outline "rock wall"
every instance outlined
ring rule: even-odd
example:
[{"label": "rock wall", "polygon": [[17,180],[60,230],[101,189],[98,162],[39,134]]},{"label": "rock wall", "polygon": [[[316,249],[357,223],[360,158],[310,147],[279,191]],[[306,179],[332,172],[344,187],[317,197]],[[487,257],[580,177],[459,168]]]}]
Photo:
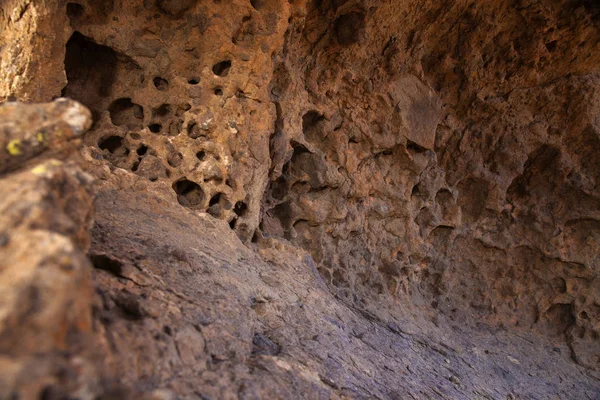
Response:
[{"label": "rock wall", "polygon": [[[398,325],[414,326],[430,338],[492,328],[569,348],[566,353],[590,375],[600,372],[600,152],[600,8],[594,1],[489,1],[411,2],[332,0],[283,2],[274,0],[45,1],[11,0],[0,12],[0,100],[47,101],[60,96],[76,99],[89,108],[94,122],[77,152],[77,140],[60,153],[50,141],[36,142],[40,123],[31,118],[31,130],[18,137],[27,152],[14,156],[15,139],[8,134],[0,172],[11,171],[48,149],[71,160],[99,181],[98,217],[89,254],[94,265],[96,338],[105,344],[101,352],[130,386],[164,387],[174,375],[168,364],[152,369],[164,354],[157,340],[178,347],[173,366],[195,352],[203,360],[200,369],[214,374],[248,367],[249,353],[278,358],[280,350],[295,342],[306,325],[288,320],[291,332],[273,322],[285,313],[280,306],[249,320],[228,315],[228,304],[250,296],[245,284],[283,291],[294,279],[285,272],[271,278],[253,257],[246,283],[225,273],[196,283],[226,285],[216,319],[231,339],[220,343],[211,323],[175,321],[202,308],[198,303],[183,313],[180,302],[203,296],[212,303],[221,301],[194,288],[183,296],[187,283],[168,274],[170,268],[189,279],[218,267],[198,267],[245,251],[225,230],[227,225],[244,243],[277,265],[295,265],[296,273],[310,274],[311,259],[319,273],[292,291],[324,283],[313,310],[297,318],[326,318],[328,301],[340,306],[344,321],[354,309],[361,315],[354,331],[371,319],[399,335]],[[343,377],[317,379],[338,396],[395,397],[363,381],[370,374],[357,368],[351,391],[344,392]],[[204,258],[187,254],[202,245],[186,241],[173,225],[193,236],[202,236],[196,215],[219,226],[218,233],[203,240],[226,242]],[[257,375],[240,373],[218,383],[210,377],[201,378],[203,387],[219,387],[209,396],[223,396],[233,386],[253,387]],[[317,354],[336,346],[322,342],[303,356],[291,355],[286,362],[318,358]],[[524,381],[520,392],[539,398],[546,390]],[[174,390],[191,396],[194,377],[186,376]],[[77,138],[90,124],[75,129],[66,116],[60,128]],[[474,381],[460,384],[463,396],[486,387]],[[433,383],[413,384],[412,396],[430,392]],[[252,389],[264,396],[286,397],[268,391],[291,383]],[[555,372],[569,383],[578,379],[568,375],[562,366]],[[235,275],[244,263],[226,258]],[[537,351],[522,344],[516,346],[528,357]],[[376,348],[391,339],[375,333]],[[201,347],[179,349],[187,339]],[[387,386],[412,387],[389,378]],[[233,307],[233,313],[248,313],[246,305]],[[320,359],[308,372],[329,365]],[[54,125],[41,133],[54,139]],[[593,377],[591,382],[580,393],[593,393]],[[170,236],[162,239],[147,223]],[[142,210],[115,206],[123,201]],[[308,376],[291,367],[293,377]],[[257,322],[269,327],[254,333]],[[518,395],[502,388],[502,396]],[[148,201],[144,192],[161,199]]]},{"label": "rock wall", "polygon": [[517,327],[535,328],[550,335],[567,335],[577,360],[595,369],[599,328],[598,314],[599,220],[599,97],[598,5],[569,2],[543,4],[536,2],[452,2],[448,4],[321,2],[308,9],[306,17],[291,20],[272,84],[272,97],[280,110],[278,127],[289,143],[280,173],[273,177],[265,202],[262,232],[282,236],[312,252],[323,275],[344,297],[360,304],[372,302],[373,292],[385,297],[391,294],[398,302],[434,309],[456,321],[474,318]]}]

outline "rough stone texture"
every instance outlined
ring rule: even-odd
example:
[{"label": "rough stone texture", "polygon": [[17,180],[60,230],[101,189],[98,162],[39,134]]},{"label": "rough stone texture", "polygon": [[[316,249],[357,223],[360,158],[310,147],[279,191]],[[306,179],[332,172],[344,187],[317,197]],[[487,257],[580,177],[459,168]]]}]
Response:
[{"label": "rough stone texture", "polygon": [[0,310],[0,398],[9,399],[16,394],[24,399],[45,398],[40,394],[50,392],[55,385],[61,385],[73,395],[96,384],[97,374],[96,364],[87,350],[93,342],[91,305],[94,293],[86,251],[90,244],[90,232],[92,224],[92,178],[73,166],[65,166],[55,160],[39,165],[32,170],[5,177],[0,183]]},{"label": "rough stone texture", "polygon": [[0,101],[12,97],[17,97],[23,101],[43,102],[48,101],[57,96],[66,83],[64,67],[65,42],[70,34],[67,15],[64,11],[65,4],[64,0],[3,0],[0,9]]},{"label": "rough stone texture", "polygon": [[23,166],[25,162],[50,150],[49,154],[55,155],[75,150],[68,142],[80,136],[91,127],[92,122],[90,112],[80,104],[71,100],[62,98],[50,103],[44,104],[24,105],[18,102],[8,102],[0,105],[0,173]]},{"label": "rough stone texture", "polygon": [[[105,360],[86,359],[105,380],[87,387],[86,396],[175,398],[598,398],[600,359],[600,118],[600,6],[591,0],[402,2],[335,0],[281,2],[273,0],[197,1],[111,1],[37,2],[13,1],[0,13],[2,64],[0,97],[33,100],[70,96],[89,107],[95,122],[73,160],[98,180],[97,216],[90,253],[96,296],[80,307],[93,309],[93,333],[88,342]],[[21,391],[22,384],[12,381],[11,390]]]}]

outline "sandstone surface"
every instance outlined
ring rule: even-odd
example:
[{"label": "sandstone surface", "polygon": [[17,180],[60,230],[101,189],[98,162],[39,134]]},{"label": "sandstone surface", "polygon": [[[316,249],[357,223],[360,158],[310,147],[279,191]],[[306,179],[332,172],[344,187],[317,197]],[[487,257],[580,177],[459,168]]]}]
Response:
[{"label": "sandstone surface", "polygon": [[144,0],[6,0],[0,9],[0,210],[0,398],[174,398],[598,399],[600,388],[600,5],[593,0],[395,1],[371,0]]}]

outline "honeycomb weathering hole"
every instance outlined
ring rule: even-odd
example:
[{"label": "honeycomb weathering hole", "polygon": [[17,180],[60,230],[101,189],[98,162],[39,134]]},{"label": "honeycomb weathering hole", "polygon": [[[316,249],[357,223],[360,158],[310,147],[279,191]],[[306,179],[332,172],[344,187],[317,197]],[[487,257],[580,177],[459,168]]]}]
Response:
[{"label": "honeycomb weathering hole", "polygon": [[204,201],[204,193],[201,187],[196,183],[187,179],[188,178],[184,178],[177,181],[173,184],[173,189],[176,193],[178,202],[182,205],[188,207],[196,207],[201,206]]},{"label": "honeycomb weathering hole", "polygon": [[[75,30],[66,44],[64,65],[68,84],[63,90],[63,95],[67,96],[82,102],[93,109],[100,99],[110,95],[116,75],[118,60],[115,51],[109,47],[97,44],[92,40]],[[74,5],[67,7],[67,12],[78,14],[77,3],[69,3]]]},{"label": "honeycomb weathering hole", "polygon": [[68,3],[66,7],[67,11],[67,16],[71,19],[75,19],[79,18],[84,15],[85,11],[84,7],[80,4],[76,3]]},{"label": "honeycomb weathering hole", "polygon": [[157,123],[153,123],[148,126],[148,129],[153,133],[160,133],[162,129],[162,125]]},{"label": "honeycomb weathering hole", "polygon": [[153,83],[156,89],[160,91],[166,91],[168,88],[169,84],[167,80],[163,78],[159,77],[155,77],[153,80]]},{"label": "honeycomb weathering hole", "polygon": [[253,8],[257,10],[259,10],[263,8],[265,3],[264,0],[251,0],[250,2]]},{"label": "honeycomb weathering hole", "polygon": [[213,73],[218,76],[224,77],[227,76],[232,65],[232,62],[229,60],[225,60],[214,65],[212,69]]},{"label": "honeycomb weathering hole", "polygon": [[123,138],[119,136],[114,135],[106,138],[101,139],[98,144],[98,147],[103,150],[107,150],[111,153],[115,153],[119,148],[123,146]]},{"label": "honeycomb weathering hole", "polygon": [[242,201],[237,201],[234,207],[234,211],[238,216],[242,216],[247,213],[248,208],[247,204]]},{"label": "honeycomb weathering hole", "polygon": [[143,120],[144,116],[143,108],[139,105],[132,102],[130,98],[122,98],[114,101],[109,107],[110,118],[113,125],[120,126],[125,126],[131,129],[137,129],[141,128],[141,120]]},{"label": "honeycomb weathering hole", "polygon": [[335,21],[334,28],[338,43],[342,45],[350,45],[358,43],[360,41],[365,22],[365,18],[364,14],[357,12],[352,12],[341,16]]},{"label": "honeycomb weathering hole", "polygon": [[148,146],[142,144],[137,150],[137,154],[140,156],[142,156],[146,154],[148,150]]}]

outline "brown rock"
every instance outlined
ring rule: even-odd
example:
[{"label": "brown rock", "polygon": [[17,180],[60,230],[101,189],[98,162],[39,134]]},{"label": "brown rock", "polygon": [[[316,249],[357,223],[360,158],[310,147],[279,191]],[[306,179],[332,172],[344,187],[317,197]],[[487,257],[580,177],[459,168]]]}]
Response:
[{"label": "brown rock", "polygon": [[[28,326],[19,355],[0,360],[10,389],[25,397],[80,396],[80,382],[90,397],[311,398],[596,398],[599,352],[600,140],[599,9],[589,1],[396,2],[235,0],[231,1],[81,1],[61,3],[14,0],[0,12],[1,99],[45,100],[62,95],[78,100],[91,110],[95,124],[83,137],[84,149],[62,153],[98,179],[97,219],[92,229],[93,298],[61,293],[47,320],[33,316],[19,304],[35,304],[35,291],[22,294],[22,287],[41,287],[39,267],[28,265],[24,276],[5,311]],[[6,176],[7,203],[2,221],[21,241],[59,234],[50,249],[78,260],[76,248],[87,248],[90,185],[69,165]],[[55,327],[42,327],[60,340],[42,344],[44,358],[31,353],[41,334],[29,330],[56,318],[71,326],[94,303],[92,334],[72,352],[107,382],[76,371],[57,385],[54,371],[73,360],[57,359],[52,349],[72,342]],[[3,106],[17,122],[32,162],[42,149],[30,141],[49,105],[23,119],[10,103]],[[35,256],[3,238],[15,266],[24,260],[51,259],[37,243]],[[55,289],[74,288],[79,272],[68,276],[55,261],[49,273],[61,278]],[[5,172],[27,167],[4,152]],[[34,364],[39,366],[28,382],[22,373]],[[94,360],[85,352],[92,346],[103,361]],[[7,331],[6,343],[16,343],[19,336]]]},{"label": "brown rock", "polygon": [[8,102],[0,105],[0,173],[15,169],[30,159],[39,155],[46,150],[58,151],[65,146],[68,141],[81,136],[89,129],[92,123],[90,112],[82,105],[72,100],[61,98],[51,103],[28,105],[17,102]]}]

